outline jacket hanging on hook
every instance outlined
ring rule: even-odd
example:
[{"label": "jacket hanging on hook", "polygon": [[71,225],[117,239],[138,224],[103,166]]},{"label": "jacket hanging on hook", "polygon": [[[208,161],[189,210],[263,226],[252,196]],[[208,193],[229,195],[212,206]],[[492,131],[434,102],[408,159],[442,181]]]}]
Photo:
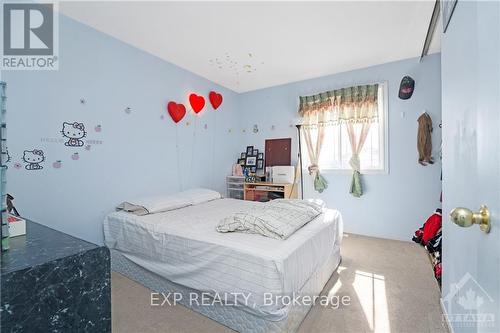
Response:
[{"label": "jacket hanging on hook", "polygon": [[432,130],[433,132],[432,124],[432,120],[430,116],[427,112],[423,112],[418,119],[417,148],[419,156],[418,161],[420,164],[425,166],[434,163],[432,156]]}]

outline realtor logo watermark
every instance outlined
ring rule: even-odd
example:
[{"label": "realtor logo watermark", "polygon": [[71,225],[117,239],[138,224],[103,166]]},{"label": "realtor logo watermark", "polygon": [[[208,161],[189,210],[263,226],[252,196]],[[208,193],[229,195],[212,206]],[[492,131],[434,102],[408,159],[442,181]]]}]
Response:
[{"label": "realtor logo watermark", "polygon": [[0,16],[3,22],[1,26],[3,40],[1,44],[2,49],[1,56],[0,69],[5,70],[58,70],[58,16],[55,11],[57,8],[57,3],[36,3],[4,2],[1,7],[1,11]]},{"label": "realtor logo watermark", "polygon": [[471,274],[467,273],[458,282],[450,284],[450,290],[443,298],[443,304],[446,308],[447,313],[443,315],[443,320],[450,322],[456,327],[476,327],[491,328],[495,327],[496,323],[495,313],[490,311],[494,305],[494,300],[482,286],[473,278]]}]

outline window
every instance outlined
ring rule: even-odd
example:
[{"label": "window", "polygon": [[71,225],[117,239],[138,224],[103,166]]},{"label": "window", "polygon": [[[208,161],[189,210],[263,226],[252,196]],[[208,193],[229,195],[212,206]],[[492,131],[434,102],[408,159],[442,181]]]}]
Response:
[{"label": "window", "polygon": [[[387,82],[379,84],[378,93],[378,122],[372,123],[369,130],[368,135],[359,156],[362,172],[388,172],[387,145],[387,120],[388,116],[387,93]],[[349,163],[352,154],[346,124],[325,126],[325,135],[319,161],[319,166],[321,170],[351,170]],[[304,165],[309,165],[309,159],[307,149],[303,148],[303,153]],[[358,136],[363,124],[354,124],[354,128]],[[314,133],[311,137],[315,139],[317,135]]]}]

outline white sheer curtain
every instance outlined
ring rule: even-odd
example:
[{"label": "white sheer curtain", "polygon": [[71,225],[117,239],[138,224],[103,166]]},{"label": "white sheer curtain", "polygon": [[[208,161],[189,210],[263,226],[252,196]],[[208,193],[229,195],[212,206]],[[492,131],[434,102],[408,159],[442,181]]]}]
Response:
[{"label": "white sheer curtain", "polygon": [[[324,140],[324,126],[319,126],[315,128],[311,126],[304,126],[302,131],[303,135],[306,145],[309,157],[310,164],[308,167],[309,174],[313,177],[314,185],[314,189],[320,193],[328,187],[328,182],[321,176],[319,168],[319,160]],[[314,146],[313,141],[316,141]],[[313,139],[313,135],[315,135],[314,140]]]}]

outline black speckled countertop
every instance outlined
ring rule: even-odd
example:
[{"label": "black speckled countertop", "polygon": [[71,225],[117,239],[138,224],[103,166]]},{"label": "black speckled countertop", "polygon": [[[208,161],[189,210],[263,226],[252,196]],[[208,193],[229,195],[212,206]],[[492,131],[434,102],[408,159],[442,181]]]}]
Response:
[{"label": "black speckled countertop", "polygon": [[10,250],[1,253],[1,275],[7,274],[19,270],[44,264],[48,262],[97,248],[98,246],[34,222],[27,220],[26,225],[27,234],[24,236],[11,237],[10,242]]},{"label": "black speckled countertop", "polygon": [[27,235],[10,238],[10,249],[1,254],[1,268],[0,291],[2,295],[0,302],[0,324],[2,331],[15,333],[30,332],[82,332],[111,333],[111,307],[110,254],[108,248],[90,243],[34,222],[27,221]]}]

